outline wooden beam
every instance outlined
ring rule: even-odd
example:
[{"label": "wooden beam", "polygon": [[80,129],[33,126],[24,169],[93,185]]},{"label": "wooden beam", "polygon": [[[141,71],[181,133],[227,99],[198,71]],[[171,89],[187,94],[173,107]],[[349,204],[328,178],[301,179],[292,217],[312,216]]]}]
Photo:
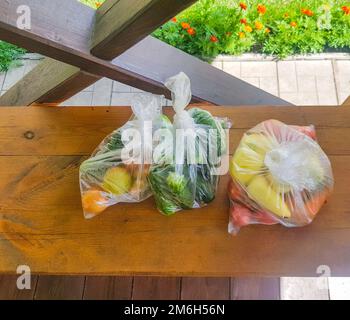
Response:
[{"label": "wooden beam", "polygon": [[[291,105],[285,101],[223,72],[194,57],[151,37],[146,38],[123,54],[110,62],[96,57],[90,54],[89,43],[94,25],[95,10],[72,0],[52,0],[43,6],[36,0],[0,0],[0,39],[10,42],[25,48],[79,68],[83,72],[95,75],[99,77],[106,77],[149,92],[168,95],[168,91],[164,88],[163,84],[166,78],[180,71],[187,73],[192,80],[194,101],[207,101],[215,104],[248,105]],[[31,30],[21,30],[17,28],[17,7],[23,4],[28,5],[31,9]],[[66,82],[64,79],[62,87],[57,83],[58,91],[51,90],[50,102],[60,102],[62,92],[69,87],[69,96],[81,91],[81,84],[73,81]],[[18,84],[0,98],[0,105],[8,104],[8,94],[15,97],[11,91],[18,91]],[[30,76],[37,79],[41,78],[41,74],[34,74],[39,69],[34,69]],[[90,84],[90,80],[82,81],[84,74],[75,74],[80,81]],[[30,99],[22,102],[26,105],[30,105],[33,101]],[[40,102],[45,100],[37,98]],[[56,68],[60,70],[60,65]]]},{"label": "wooden beam", "polygon": [[345,106],[350,106],[350,95],[343,103],[342,105]]},{"label": "wooden beam", "polygon": [[97,10],[96,21],[92,41],[91,52],[93,55],[106,60],[111,60],[121,54],[147,36],[178,13],[182,11],[197,0],[108,0]]},{"label": "wooden beam", "polygon": [[81,90],[97,81],[99,77],[82,71],[78,68],[49,58],[47,58],[37,66],[1,97],[1,105],[9,105],[16,106],[36,104],[46,103],[51,104],[56,104],[64,101]]}]

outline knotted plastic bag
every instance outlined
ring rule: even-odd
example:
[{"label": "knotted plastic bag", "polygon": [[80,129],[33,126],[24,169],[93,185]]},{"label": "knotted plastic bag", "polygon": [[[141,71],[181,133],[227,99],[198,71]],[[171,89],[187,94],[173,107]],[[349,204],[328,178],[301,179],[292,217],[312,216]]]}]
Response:
[{"label": "knotted plastic bag", "polygon": [[270,120],[262,123],[245,133],[230,163],[230,171],[232,179],[229,184],[228,192],[231,201],[230,212],[229,232],[236,235],[242,226],[253,224],[263,224],[270,225],[279,223],[288,227],[294,227],[307,225],[313,220],[332,191],[334,182],[331,165],[329,160],[316,141],[316,134],[313,126],[306,127],[290,126],[276,120]]},{"label": "knotted plastic bag", "polygon": [[132,109],[134,114],[130,120],[123,126],[115,131],[105,138],[92,154],[91,158],[82,163],[80,170],[80,183],[83,207],[85,218],[89,219],[101,213],[107,208],[120,202],[141,202],[152,195],[150,187],[147,180],[147,177],[152,160],[153,138],[153,132],[160,128],[170,125],[169,119],[162,114],[162,106],[164,101],[164,97],[150,94],[136,94],[133,100]]},{"label": "knotted plastic bag", "polygon": [[229,127],[229,122],[225,119],[214,118],[208,111],[198,108],[194,108],[187,111],[186,109],[191,100],[190,80],[183,72],[166,80],[165,86],[172,92],[172,102],[175,113],[172,131],[172,139],[168,142],[167,149],[172,151],[172,156],[158,157],[150,169],[149,180],[159,211],[166,215],[171,215],[183,209],[199,208],[214,200],[219,179],[217,167],[221,166],[221,158],[227,151],[226,133],[224,129]]}]

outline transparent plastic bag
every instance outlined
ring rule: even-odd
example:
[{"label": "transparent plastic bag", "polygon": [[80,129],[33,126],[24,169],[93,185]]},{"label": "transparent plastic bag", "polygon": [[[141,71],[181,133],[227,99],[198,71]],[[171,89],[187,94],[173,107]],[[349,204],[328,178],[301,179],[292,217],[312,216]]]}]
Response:
[{"label": "transparent plastic bag", "polygon": [[191,100],[190,80],[183,72],[165,81],[165,85],[172,93],[172,100],[175,113],[172,134],[173,138],[168,147],[172,152],[172,156],[159,157],[152,166],[148,177],[158,210],[165,215],[171,215],[183,209],[199,208],[214,200],[219,179],[216,169],[221,163],[221,156],[227,152],[227,139],[225,129],[229,127],[228,119],[215,118],[207,111],[197,108],[185,110]]},{"label": "transparent plastic bag", "polygon": [[229,184],[228,191],[230,202],[230,212],[229,233],[237,234],[242,226],[253,224],[263,224],[270,225],[279,223],[287,227],[303,226],[310,224],[332,191],[334,182],[331,165],[329,160],[316,141],[316,133],[313,126],[304,127],[290,126],[276,120],[270,120],[262,123],[245,133],[230,163],[230,173],[232,178]]},{"label": "transparent plastic bag", "polygon": [[[140,202],[153,195],[147,180],[147,177],[152,159],[152,154],[153,144],[152,135],[154,131],[170,124],[169,120],[166,116],[162,115],[162,106],[164,101],[164,97],[144,93],[135,95],[133,99],[132,109],[134,114],[128,122],[105,138],[92,154],[91,158],[82,163],[80,170],[80,185],[84,215],[86,219],[90,219],[101,213],[106,209],[111,206],[121,202]],[[126,147],[129,143],[130,135],[134,135],[133,137],[132,152]],[[144,138],[148,133],[151,137]]]}]

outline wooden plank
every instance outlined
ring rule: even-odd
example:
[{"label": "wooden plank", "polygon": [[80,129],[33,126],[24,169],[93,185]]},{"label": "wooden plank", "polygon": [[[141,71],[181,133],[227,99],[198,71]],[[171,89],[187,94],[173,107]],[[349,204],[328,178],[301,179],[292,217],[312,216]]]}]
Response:
[{"label": "wooden plank", "polygon": [[280,300],[280,278],[267,278],[247,277],[245,278],[231,278],[231,299],[234,300]]},{"label": "wooden plank", "polygon": [[[149,92],[169,95],[163,84],[168,77],[182,71],[188,74],[193,83],[193,101],[206,101],[216,104],[248,105],[252,104],[291,105],[289,103],[242,81],[152,37],[148,37],[126,52],[110,62],[96,57],[90,54],[89,40],[93,31],[95,15],[94,10],[75,1],[67,0],[51,0],[47,5],[43,6],[35,0],[11,0],[13,1],[0,0],[0,39],[4,40],[30,50],[74,66],[85,72],[101,77],[106,77]],[[31,30],[21,30],[17,28],[17,15],[16,10],[19,5],[28,5],[31,9]],[[81,84],[75,89],[69,81],[70,95],[81,89]],[[30,76],[40,79],[40,74]],[[0,97],[0,105],[5,105]],[[55,98],[60,101],[60,95]],[[83,75],[77,76],[80,80]],[[19,91],[14,87],[15,92]]]},{"label": "wooden plank", "polygon": [[190,277],[186,277],[182,279],[181,294],[181,300],[229,300],[230,296],[230,278],[208,278]]},{"label": "wooden plank", "polygon": [[[269,107],[253,109],[228,107],[224,109],[206,106],[216,115],[229,115],[241,130],[264,119],[279,118],[295,124],[315,123],[318,131],[324,130],[324,134],[319,136],[321,146],[328,150],[333,167],[336,185],[334,194],[311,225],[303,228],[288,229],[281,226],[251,226],[243,229],[237,237],[232,238],[227,234],[228,208],[226,189],[229,176],[222,177],[215,201],[204,209],[188,211],[168,218],[157,213],[152,198],[140,204],[119,204],[109,209],[104,215],[90,221],[85,221],[82,214],[78,178],[78,166],[87,157],[81,153],[91,152],[99,141],[91,137],[98,135],[98,140],[118,125],[118,115],[110,108],[15,108],[0,108],[0,146],[6,146],[0,152],[0,272],[13,272],[18,264],[29,264],[34,273],[107,275],[158,275],[253,276],[315,276],[318,265],[329,265],[334,276],[349,276],[350,231],[349,198],[350,155],[338,153],[349,148],[346,144],[347,139],[329,140],[326,135],[338,126],[338,137],[344,137],[350,122],[350,110],[346,108],[329,108],[327,124],[322,108],[287,108]],[[40,144],[20,139],[27,130],[35,130],[35,137],[42,137],[41,146],[45,151],[43,155],[38,152]],[[115,108],[123,120],[129,116],[126,108]],[[342,149],[331,147],[344,140]],[[82,152],[77,154],[78,147],[77,140],[81,143]],[[238,145],[233,143],[231,151]],[[67,135],[70,126],[71,136]],[[53,139],[49,138],[51,129]],[[288,112],[290,121],[286,117]]]},{"label": "wooden plank", "polygon": [[31,289],[19,290],[17,287],[17,280],[18,276],[8,275],[1,275],[0,278],[0,300],[33,300],[36,288],[38,277],[39,276],[32,276],[31,281]]},{"label": "wooden plank", "polygon": [[86,277],[85,287],[84,292],[83,299],[86,300],[130,300],[132,295],[133,277]]},{"label": "wooden plank", "polygon": [[85,277],[83,276],[66,277],[62,276],[40,276],[37,285],[34,298],[36,300],[81,300],[83,295]]},{"label": "wooden plank", "polygon": [[45,103],[51,103],[56,104],[64,101],[83,89],[97,81],[100,77],[95,76],[82,71],[78,68],[49,58],[47,58],[25,76],[13,87],[4,94],[1,98],[1,105],[7,105],[18,106]]},{"label": "wooden plank", "polygon": [[[30,155],[34,154],[41,155],[89,155],[93,150],[104,138],[108,134],[128,121],[131,115],[131,111],[129,107],[104,108],[98,107],[53,108],[49,110],[42,108],[37,108],[33,111],[27,108],[2,107],[1,111],[6,115],[0,118],[0,155]],[[245,131],[265,119],[275,118],[290,124],[315,125],[324,150],[330,154],[345,154],[350,155],[350,149],[346,139],[339,139],[339,137],[350,135],[350,124],[346,108],[333,109],[335,107],[286,107],[282,108],[270,107],[231,108],[219,106],[215,108],[215,115],[231,118],[234,126],[230,132],[230,143],[232,152]],[[173,113],[172,108],[164,108],[165,113],[171,117]],[[213,107],[203,105],[204,109],[211,110]],[[14,139],[20,146],[13,144]],[[95,133],[87,135],[86,131]],[[329,117],[331,111],[334,116]],[[96,120],[91,122],[91,117]]]},{"label": "wooden plank", "polygon": [[97,10],[96,21],[92,41],[91,50],[92,54],[105,60],[111,60],[118,56],[147,36],[160,26],[169,20],[178,13],[185,9],[197,0],[112,0],[108,0]]},{"label": "wooden plank", "polygon": [[178,300],[180,296],[180,278],[160,277],[134,277],[134,281],[132,297],[133,300]]}]

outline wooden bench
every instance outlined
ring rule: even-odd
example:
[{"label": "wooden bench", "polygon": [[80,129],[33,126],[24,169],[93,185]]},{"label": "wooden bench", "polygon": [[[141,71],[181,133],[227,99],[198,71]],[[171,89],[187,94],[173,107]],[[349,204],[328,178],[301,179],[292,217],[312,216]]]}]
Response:
[{"label": "wooden bench", "polygon": [[127,121],[131,114],[130,107],[30,107],[0,107],[0,273],[15,273],[17,265],[28,265],[35,274],[131,275],[212,276],[318,276],[317,269],[320,265],[329,265],[333,276],[350,276],[350,108],[341,107],[223,107],[203,106],[215,115],[230,117],[234,123],[230,135],[230,153],[234,151],[244,131],[264,120],[274,118],[288,123],[302,125],[315,124],[320,144],[331,159],[336,183],[334,194],[310,226],[292,229],[279,226],[252,226],[244,228],[237,237],[231,237],[227,232],[229,198],[225,195],[229,175],[222,177],[216,200],[203,209],[184,212],[171,217],[164,217],[156,211],[153,199],[137,204],[118,204],[99,217],[88,221],[83,218],[78,180],[79,165],[87,157],[106,135]]}]

